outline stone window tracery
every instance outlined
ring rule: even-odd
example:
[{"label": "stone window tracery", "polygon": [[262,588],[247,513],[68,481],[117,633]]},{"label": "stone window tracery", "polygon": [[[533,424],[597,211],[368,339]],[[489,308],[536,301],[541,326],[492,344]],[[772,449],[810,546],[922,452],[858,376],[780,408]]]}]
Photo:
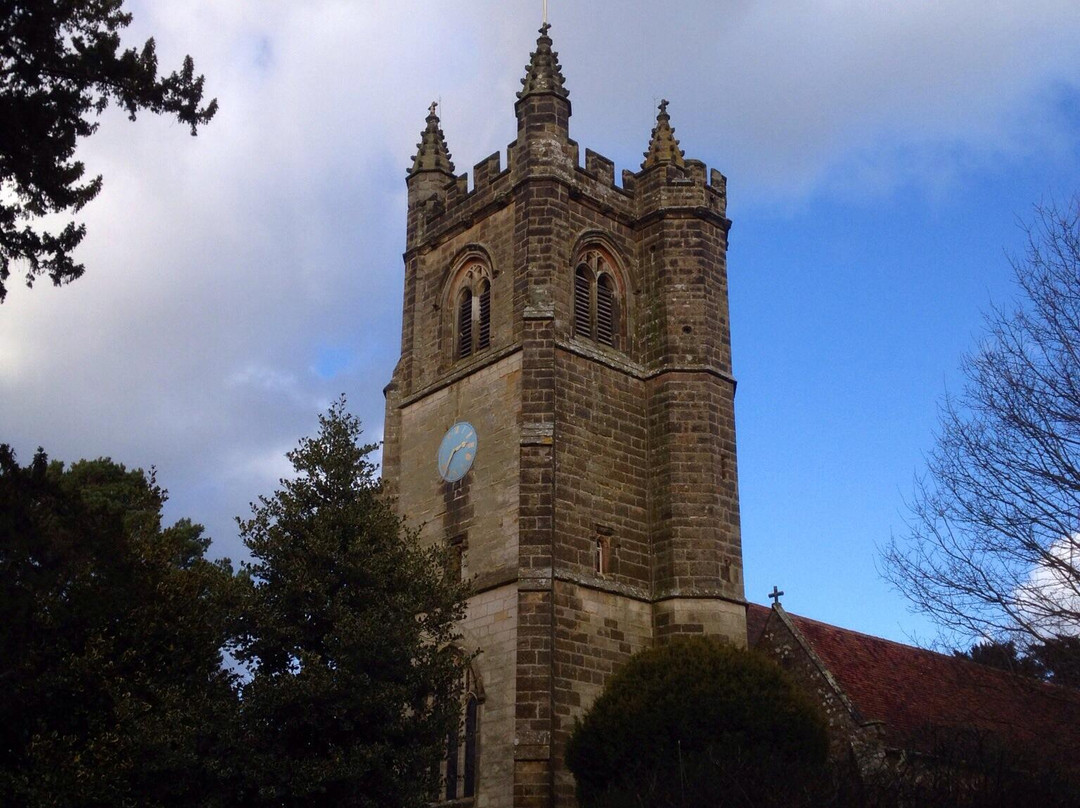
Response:
[{"label": "stone window tracery", "polygon": [[458,273],[453,287],[454,323],[453,355],[455,359],[465,358],[488,348],[491,341],[491,271],[485,262],[474,259],[465,263]]},{"label": "stone window tracery", "polygon": [[479,738],[480,704],[483,700],[482,691],[470,665],[460,685],[462,716],[460,732],[454,731],[448,736],[443,773],[444,777],[444,799],[448,801],[471,798],[476,794],[479,751]]},{"label": "stone window tracery", "polygon": [[575,266],[573,304],[573,335],[615,348],[622,347],[620,294],[614,268],[614,262],[602,249],[588,248],[580,256]]}]

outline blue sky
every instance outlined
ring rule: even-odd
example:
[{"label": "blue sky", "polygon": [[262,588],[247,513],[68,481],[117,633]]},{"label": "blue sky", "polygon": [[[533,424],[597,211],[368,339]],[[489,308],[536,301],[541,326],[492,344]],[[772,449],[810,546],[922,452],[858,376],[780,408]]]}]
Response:
[{"label": "blue sky", "polygon": [[[887,637],[933,639],[933,629],[877,576],[877,546],[904,532],[904,501],[933,441],[937,404],[946,389],[959,389],[959,357],[978,340],[981,310],[1013,295],[1008,254],[1021,254],[1033,204],[1077,193],[1080,154],[1080,5],[1070,2],[743,0],[673,3],[551,0],[552,33],[574,104],[570,136],[625,168],[637,169],[662,96],[686,153],[727,174],[732,228],[729,263],[747,595],[760,603],[775,583],[794,612]],[[162,65],[171,68],[190,52],[222,111],[197,139],[170,121],[108,113],[80,156],[106,179],[102,195],[84,210],[86,276],[68,287],[14,288],[0,311],[0,435],[27,460],[39,444],[60,460],[106,455],[132,466],[155,466],[170,494],[169,515],[204,522],[219,554],[241,555],[233,519],[289,469],[283,453],[316,428],[316,414],[343,391],[373,440],[381,436],[382,394],[399,349],[405,174],[431,99],[440,99],[444,131],[460,172],[514,138],[513,100],[540,22],[540,2],[277,2],[193,0],[185,3],[132,2],[131,44],[156,35]]]}]

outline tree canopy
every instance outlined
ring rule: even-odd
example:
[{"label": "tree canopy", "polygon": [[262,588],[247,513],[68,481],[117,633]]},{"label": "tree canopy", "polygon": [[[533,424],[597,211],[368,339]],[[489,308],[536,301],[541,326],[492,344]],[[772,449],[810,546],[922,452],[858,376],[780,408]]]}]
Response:
[{"label": "tree canopy", "polygon": [[221,665],[228,630],[227,603],[233,579],[228,562],[209,562],[203,557],[208,545],[200,527],[185,519],[163,529],[160,512],[165,496],[150,473],[131,471],[107,459],[79,462],[66,469],[39,450],[29,465],[21,468],[10,448],[0,445],[0,687],[0,804],[25,806],[110,805],[178,806],[215,805],[229,776],[223,767],[234,698],[231,674]]},{"label": "tree canopy", "polygon": [[467,660],[451,650],[466,591],[460,581],[443,574],[446,562],[438,548],[422,549],[386,499],[368,457],[374,446],[359,444],[360,425],[339,400],[321,420],[318,436],[304,439],[288,456],[296,472],[273,496],[254,503],[252,519],[241,522],[241,530],[254,561],[244,567],[251,583],[237,657],[251,669],[252,679],[243,687],[243,753],[249,779],[243,805],[324,805],[419,808],[434,799],[439,783],[438,767],[449,733],[458,731],[460,706],[455,695]]},{"label": "tree canopy", "polygon": [[134,120],[139,111],[174,115],[195,134],[199,126],[211,120],[217,109],[216,99],[203,105],[203,75],[196,76],[191,58],[186,56],[179,71],[160,77],[154,39],[147,40],[141,49],[121,50],[120,32],[131,23],[131,14],[123,10],[123,0],[0,0],[0,255],[0,303],[6,296],[5,284],[13,263],[25,264],[27,285],[46,274],[57,286],[82,276],[85,267],[72,256],[85,234],[85,226],[70,220],[57,231],[42,222],[42,217],[78,211],[100,192],[102,177],[85,178],[85,165],[74,157],[79,140],[94,134],[99,124],[90,117],[103,111],[114,102]]},{"label": "tree canopy", "polygon": [[10,448],[0,445],[0,686],[0,804],[34,806],[344,806],[419,808],[428,805],[439,789],[439,764],[450,734],[459,732],[462,681],[469,659],[453,647],[467,591],[457,576],[449,576],[444,550],[421,547],[386,499],[368,456],[374,447],[359,444],[360,426],[340,400],[320,420],[320,431],[288,454],[296,473],[274,495],[254,503],[252,517],[239,525],[253,559],[235,576],[228,561],[207,561],[208,540],[189,519],[163,528],[160,512],[166,496],[151,474],[102,459],[63,466],[40,451],[22,468]]},{"label": "tree canopy", "polygon": [[825,721],[819,710],[777,665],[763,656],[701,637],[677,639],[634,656],[608,680],[605,689],[573,732],[566,750],[566,763],[575,776],[581,808],[657,808],[707,805],[757,807],[819,805],[828,745]]},{"label": "tree canopy", "polygon": [[1036,642],[1028,643],[1024,649],[1019,649],[1013,640],[997,641],[990,640],[974,643],[968,651],[954,651],[955,656],[1020,675],[1070,687],[1080,687],[1080,638],[1073,636],[1059,636]]},{"label": "tree canopy", "polygon": [[1012,262],[1021,297],[1015,306],[994,308],[985,316],[986,332],[979,346],[962,361],[966,384],[961,393],[944,399],[935,448],[929,453],[926,473],[917,482],[906,536],[893,539],[884,551],[885,573],[900,591],[947,630],[969,638],[1013,638],[1022,645],[1080,633],[1080,196],[1063,207],[1041,207],[1029,233],[1026,255]]}]

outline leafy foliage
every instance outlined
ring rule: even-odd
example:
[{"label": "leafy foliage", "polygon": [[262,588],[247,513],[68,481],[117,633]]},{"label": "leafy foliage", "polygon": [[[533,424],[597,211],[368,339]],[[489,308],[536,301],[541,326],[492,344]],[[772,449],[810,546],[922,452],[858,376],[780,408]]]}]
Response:
[{"label": "leafy foliage", "polygon": [[1043,678],[1043,669],[1035,660],[1021,653],[1013,640],[1006,641],[987,641],[974,643],[968,651],[954,651],[954,656],[972,661],[990,667],[1031,678]]},{"label": "leafy foliage", "polygon": [[566,748],[566,763],[577,779],[578,799],[583,808],[694,806],[784,806],[816,804],[827,752],[826,726],[820,712],[772,661],[754,652],[736,649],[706,638],[679,638],[666,645],[636,654],[608,682],[604,691],[574,731]]},{"label": "leafy foliage", "polygon": [[235,700],[231,675],[223,668],[221,652],[228,631],[227,609],[233,578],[227,562],[210,563],[203,557],[209,542],[199,526],[183,520],[163,530],[160,513],[165,496],[151,475],[129,470],[106,459],[77,463],[66,470],[39,450],[28,467],[20,468],[11,449],[0,445],[0,685],[0,804],[29,806],[112,805],[170,806],[213,805],[228,774],[220,768]]},{"label": "leafy foliage", "polygon": [[1013,641],[987,641],[975,643],[968,651],[954,651],[955,656],[1031,678],[1048,681],[1061,686],[1080,687],[1080,638],[1073,636],[1058,636],[1036,643],[1032,643],[1021,651]]},{"label": "leafy foliage", "polygon": [[89,118],[116,102],[134,120],[139,111],[173,114],[194,133],[216,113],[216,99],[202,106],[204,77],[195,75],[191,57],[186,57],[180,70],[159,78],[154,39],[148,39],[140,51],[120,49],[120,31],[131,23],[131,15],[123,10],[123,0],[0,0],[0,255],[0,303],[6,296],[5,285],[13,261],[27,264],[27,285],[46,273],[57,286],[82,275],[85,267],[74,260],[73,252],[85,235],[85,226],[70,220],[58,233],[41,226],[40,217],[78,211],[101,191],[101,176],[84,180],[85,166],[73,157],[79,140],[93,134],[99,125]]},{"label": "leafy foliage", "polygon": [[1012,263],[1023,298],[1014,309],[994,308],[986,317],[986,338],[962,364],[968,382],[961,395],[945,399],[935,448],[929,457],[927,474],[917,484],[907,538],[892,541],[884,552],[886,575],[913,603],[947,630],[969,638],[1013,636],[1024,644],[1080,632],[1080,343],[1080,197],[1064,208],[1043,207],[1030,230],[1026,256]]},{"label": "leafy foliage", "polygon": [[305,439],[288,456],[297,474],[269,498],[261,498],[240,529],[255,561],[245,568],[252,582],[238,658],[251,667],[252,677],[243,690],[244,766],[250,776],[244,805],[424,806],[434,797],[438,784],[438,765],[448,733],[456,730],[459,711],[455,688],[466,662],[447,647],[456,639],[455,623],[463,616],[464,586],[443,576],[441,551],[421,549],[386,500],[367,457],[375,447],[359,445],[360,423],[345,411],[342,398],[321,418],[319,435]]},{"label": "leafy foliage", "polygon": [[1026,654],[1041,670],[1043,677],[1054,684],[1071,687],[1080,687],[1080,638],[1073,636],[1059,636],[1031,645]]}]

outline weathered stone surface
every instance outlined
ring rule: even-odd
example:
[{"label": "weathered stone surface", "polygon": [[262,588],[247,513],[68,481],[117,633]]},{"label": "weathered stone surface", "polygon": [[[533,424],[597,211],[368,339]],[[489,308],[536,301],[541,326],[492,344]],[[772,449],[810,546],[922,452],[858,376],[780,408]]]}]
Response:
[{"label": "weathered stone surface", "polygon": [[[558,92],[535,80],[517,102],[518,139],[509,146],[505,169],[497,154],[476,164],[471,192],[466,178],[435,171],[410,175],[401,359],[388,386],[384,473],[400,509],[428,542],[458,542],[463,548],[462,569],[476,587],[463,629],[467,649],[481,650],[474,667],[484,689],[476,807],[573,806],[573,783],[561,760],[573,720],[589,707],[612,672],[634,652],[679,633],[708,633],[746,644],[726,270],[727,222],[723,176],[669,149],[617,186],[612,162],[589,150],[579,167],[578,146],[568,136],[570,106],[559,74]],[[614,347],[575,334],[575,271],[585,250],[602,252],[614,291]],[[458,275],[475,260],[484,263],[491,281],[489,346],[461,359],[455,355]],[[458,420],[470,421],[479,435],[471,471],[457,483],[443,483],[436,469],[436,449],[445,430]]]}]

